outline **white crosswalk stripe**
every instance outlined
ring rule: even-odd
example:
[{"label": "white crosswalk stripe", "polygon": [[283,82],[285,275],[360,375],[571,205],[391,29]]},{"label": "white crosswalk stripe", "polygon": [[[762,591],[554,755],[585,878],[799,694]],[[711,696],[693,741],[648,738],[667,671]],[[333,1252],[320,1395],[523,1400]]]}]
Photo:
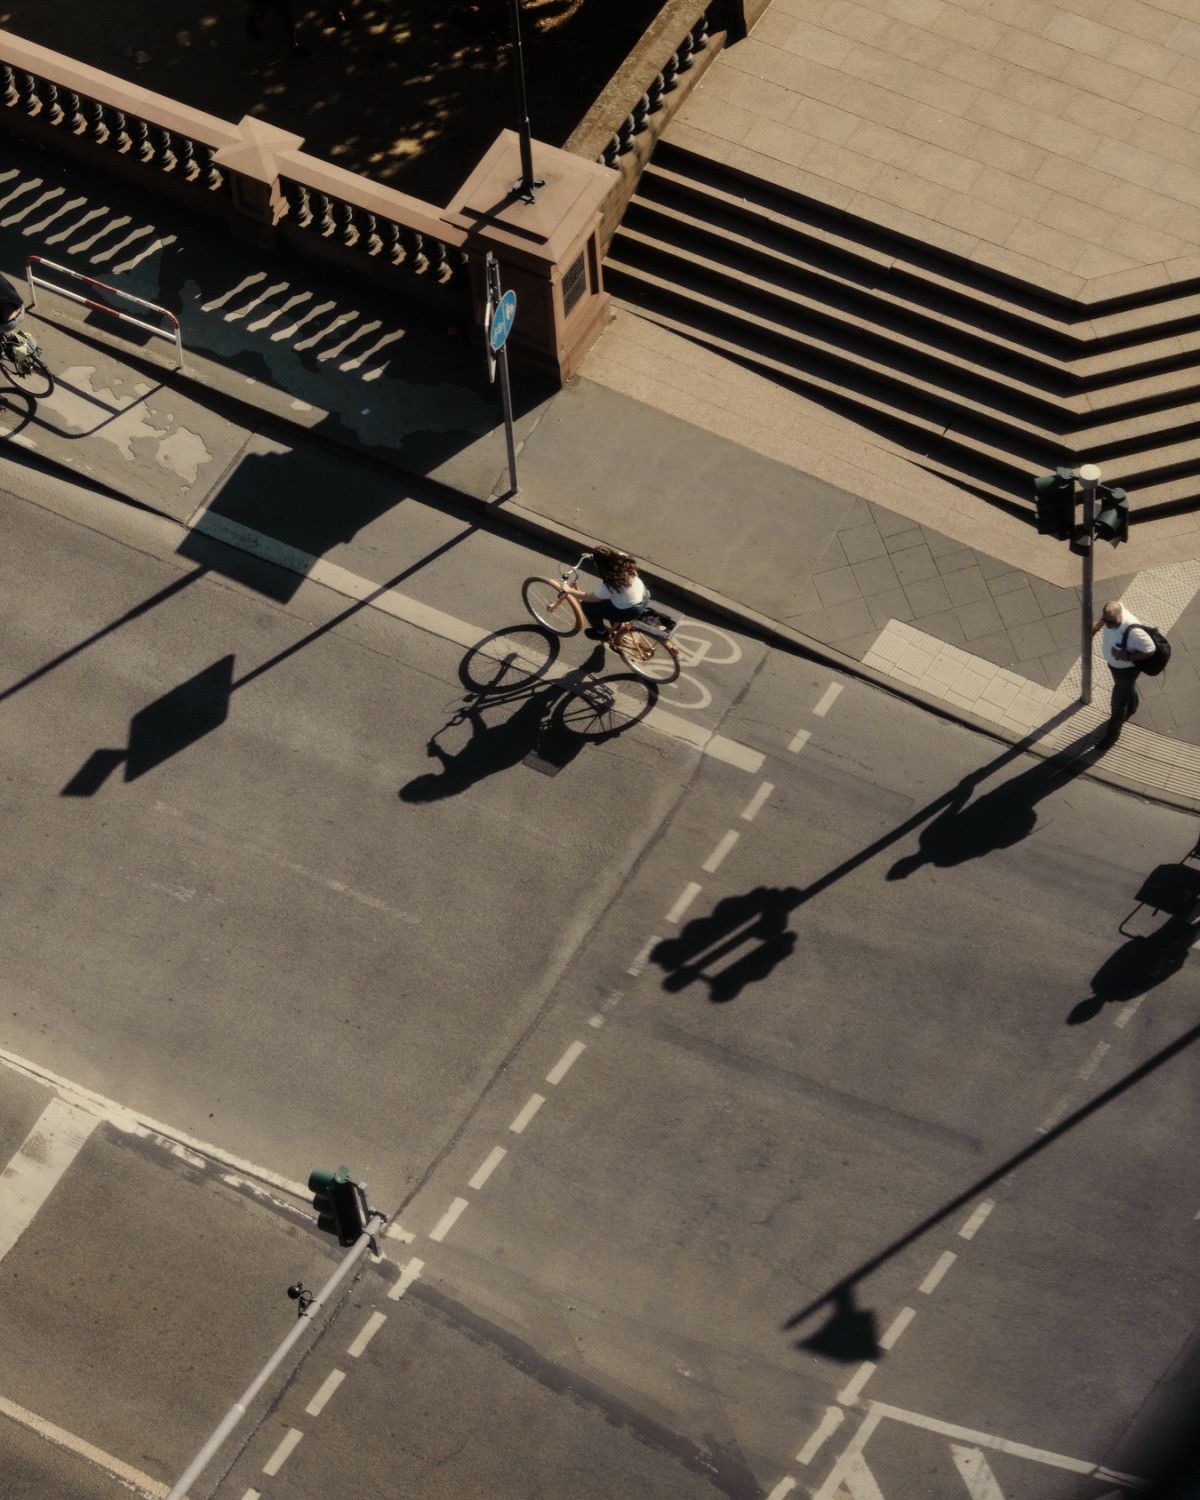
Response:
[{"label": "white crosswalk stripe", "polygon": [[981,1449],[951,1444],[952,1455],[955,1466],[963,1480],[971,1500],[1001,1500],[1005,1499]]}]

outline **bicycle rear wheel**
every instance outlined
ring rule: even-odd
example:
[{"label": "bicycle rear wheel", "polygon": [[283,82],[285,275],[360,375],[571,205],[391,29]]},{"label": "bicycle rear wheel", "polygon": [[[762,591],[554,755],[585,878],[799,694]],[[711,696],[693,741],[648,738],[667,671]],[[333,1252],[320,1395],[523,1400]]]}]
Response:
[{"label": "bicycle rear wheel", "polygon": [[661,639],[647,634],[634,626],[621,636],[613,649],[635,674],[646,680],[661,684],[671,683],[679,677],[681,669],[680,657],[669,649]]},{"label": "bicycle rear wheel", "polygon": [[566,637],[576,634],[580,628],[578,617],[571,601],[563,596],[558,586],[548,579],[539,577],[531,577],[526,580],[522,587],[524,601],[533,618],[546,628],[560,636]]},{"label": "bicycle rear wheel", "polygon": [[29,343],[18,336],[9,340],[0,353],[0,367],[11,385],[35,398],[49,395],[53,389],[53,376],[38,353],[34,352]]}]

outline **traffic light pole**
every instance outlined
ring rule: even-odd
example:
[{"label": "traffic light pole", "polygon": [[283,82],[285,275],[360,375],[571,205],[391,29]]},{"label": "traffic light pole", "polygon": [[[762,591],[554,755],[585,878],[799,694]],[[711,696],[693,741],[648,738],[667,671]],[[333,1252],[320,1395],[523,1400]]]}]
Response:
[{"label": "traffic light pole", "polygon": [[1100,471],[1097,466],[1088,463],[1077,470],[1083,492],[1082,536],[1087,542],[1082,554],[1081,677],[1080,700],[1084,706],[1091,705],[1093,692],[1093,674],[1092,625],[1094,621],[1094,539],[1095,503]]},{"label": "traffic light pole", "polygon": [[359,1238],[330,1278],[303,1310],[295,1325],[239,1399],[230,1409],[183,1474],[167,1494],[164,1500],[182,1500],[189,1488],[208,1465],[271,1376],[311,1326],[313,1314],[326,1303],[373,1244],[387,1221],[385,1214],[373,1213]]}]

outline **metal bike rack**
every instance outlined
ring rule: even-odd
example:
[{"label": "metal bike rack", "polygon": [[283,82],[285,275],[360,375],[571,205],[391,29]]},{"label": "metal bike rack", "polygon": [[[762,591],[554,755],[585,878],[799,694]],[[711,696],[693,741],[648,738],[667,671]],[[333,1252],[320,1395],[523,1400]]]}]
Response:
[{"label": "metal bike rack", "polygon": [[[168,309],[34,254],[26,259],[26,271],[30,297],[30,308],[36,306],[36,286],[41,287],[94,310],[107,313],[119,319],[130,323],[148,333],[175,342],[178,368],[183,369],[183,354],[179,319]],[[34,272],[34,264],[44,266],[78,281],[156,312],[169,320],[173,328],[171,332],[71,290],[55,285]]]}]

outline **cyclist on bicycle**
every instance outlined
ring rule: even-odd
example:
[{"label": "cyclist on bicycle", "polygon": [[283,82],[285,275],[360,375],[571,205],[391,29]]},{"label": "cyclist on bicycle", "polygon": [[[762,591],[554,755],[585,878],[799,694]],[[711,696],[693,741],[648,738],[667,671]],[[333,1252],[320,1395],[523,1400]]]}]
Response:
[{"label": "cyclist on bicycle", "polygon": [[15,331],[25,312],[23,296],[5,275],[0,274],[0,338],[6,337]]},{"label": "cyclist on bicycle", "polygon": [[598,546],[590,556],[600,581],[590,593],[571,585],[562,585],[564,592],[578,599],[590,627],[585,633],[590,639],[603,640],[611,625],[633,620],[640,616],[649,592],[637,572],[635,559],[630,555],[606,546]]}]

